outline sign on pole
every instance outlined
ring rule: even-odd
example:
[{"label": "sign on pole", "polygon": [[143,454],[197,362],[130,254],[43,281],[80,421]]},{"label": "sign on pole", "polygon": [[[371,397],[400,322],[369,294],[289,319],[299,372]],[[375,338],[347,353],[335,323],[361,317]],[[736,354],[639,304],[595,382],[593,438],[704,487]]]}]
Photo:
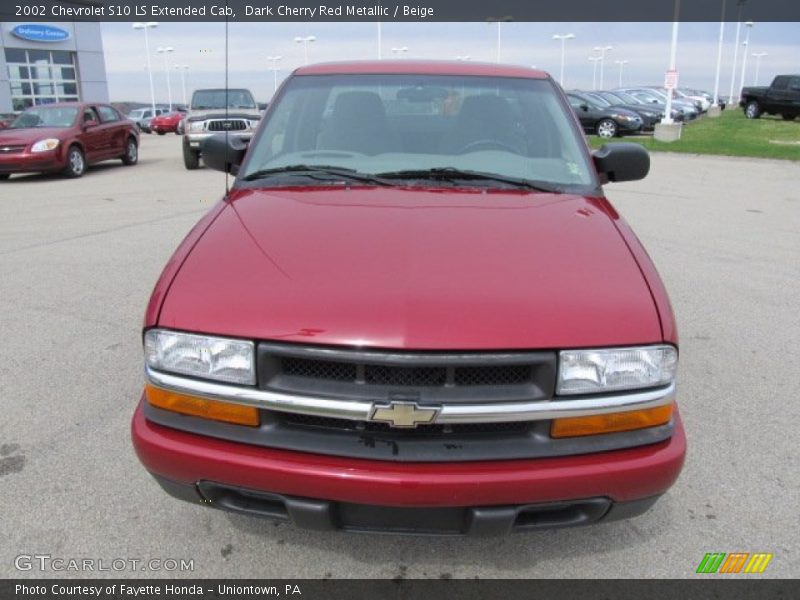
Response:
[{"label": "sign on pole", "polygon": [[677,88],[678,84],[678,71],[674,69],[666,70],[664,88],[671,91]]}]

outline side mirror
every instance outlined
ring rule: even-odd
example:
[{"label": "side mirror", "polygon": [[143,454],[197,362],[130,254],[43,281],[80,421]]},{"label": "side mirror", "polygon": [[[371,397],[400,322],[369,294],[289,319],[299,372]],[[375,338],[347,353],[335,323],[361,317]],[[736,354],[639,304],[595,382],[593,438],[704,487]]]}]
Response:
[{"label": "side mirror", "polygon": [[582,103],[581,105],[580,103],[580,108],[585,112],[589,110],[589,107],[587,103]]},{"label": "side mirror", "polygon": [[83,122],[83,129],[87,129],[98,126],[98,122],[95,120],[88,120]]},{"label": "side mirror", "polygon": [[592,154],[595,167],[603,182],[618,182],[640,180],[647,176],[650,166],[650,159],[647,150],[637,143],[621,142],[620,143],[606,144]]},{"label": "side mirror", "polygon": [[258,110],[263,112],[264,111],[267,109],[268,105],[268,103],[262,102],[263,103],[258,103]]},{"label": "side mirror", "polygon": [[232,174],[236,174],[244,158],[247,148],[247,143],[237,136],[229,135],[225,133],[219,133],[205,139],[201,145],[201,152],[203,160],[206,166],[210,168]]}]

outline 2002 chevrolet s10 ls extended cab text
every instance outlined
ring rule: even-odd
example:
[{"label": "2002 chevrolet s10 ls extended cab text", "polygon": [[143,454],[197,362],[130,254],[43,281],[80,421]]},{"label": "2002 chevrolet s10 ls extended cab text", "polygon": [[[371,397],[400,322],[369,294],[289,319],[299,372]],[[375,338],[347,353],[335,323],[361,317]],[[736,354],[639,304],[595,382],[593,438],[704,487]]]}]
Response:
[{"label": "2002 chevrolet s10 ls extended cab text", "polygon": [[645,177],[650,157],[638,144],[608,144],[591,154],[562,91],[547,74],[532,69],[481,64],[384,61],[314,65],[297,69],[278,92],[250,145],[224,133],[203,142],[205,165],[237,174],[232,189],[188,234],[164,269],[147,308],[143,333],[146,385],[131,425],[139,459],[167,492],[182,499],[313,528],[445,534],[492,534],[615,520],[643,513],[677,478],[685,456],[685,438],[675,401],[677,334],[668,297],[653,265],[634,234],[605,197],[601,184]]}]

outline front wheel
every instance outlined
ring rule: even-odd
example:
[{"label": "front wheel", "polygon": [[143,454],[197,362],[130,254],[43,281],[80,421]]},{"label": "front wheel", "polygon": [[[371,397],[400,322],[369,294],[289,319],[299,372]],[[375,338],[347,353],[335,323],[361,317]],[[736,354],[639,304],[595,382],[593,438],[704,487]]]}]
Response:
[{"label": "front wheel", "polygon": [[602,138],[606,139],[615,138],[618,134],[618,129],[617,125],[614,120],[608,119],[603,119],[598,123],[596,127],[597,135]]},{"label": "front wheel", "polygon": [[6,180],[9,179],[10,175],[11,174],[0,174],[0,181]]},{"label": "front wheel", "polygon": [[121,158],[123,164],[128,166],[135,165],[138,161],[138,147],[135,139],[131,137],[127,141],[125,154]]},{"label": "front wheel", "polygon": [[744,110],[745,116],[749,119],[754,119],[759,118],[761,114],[761,110],[759,105],[756,101],[752,101],[747,103]]},{"label": "front wheel", "polygon": [[783,120],[787,121],[791,121],[795,119],[796,117],[796,115],[789,113],[783,113],[782,116]]},{"label": "front wheel", "polygon": [[76,178],[80,177],[84,174],[86,167],[85,157],[83,151],[77,146],[74,145],[69,148],[67,156],[67,163],[64,171],[64,175],[70,178]]},{"label": "front wheel", "polygon": [[157,131],[157,133],[160,137],[161,136],[165,135],[166,132],[162,131]]},{"label": "front wheel", "polygon": [[185,168],[188,170],[193,170],[199,168],[199,151],[192,149],[186,140],[184,140],[183,145],[183,156]]}]

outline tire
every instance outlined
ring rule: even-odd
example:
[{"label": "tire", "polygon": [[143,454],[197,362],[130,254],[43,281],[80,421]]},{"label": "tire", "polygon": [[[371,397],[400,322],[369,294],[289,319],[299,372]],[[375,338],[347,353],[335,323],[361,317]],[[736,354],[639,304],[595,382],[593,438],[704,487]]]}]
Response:
[{"label": "tire", "polygon": [[6,180],[9,179],[10,175],[11,174],[0,174],[0,181]]},{"label": "tire", "polygon": [[126,143],[126,151],[121,158],[123,164],[127,166],[135,165],[138,161],[138,146],[135,139],[133,137],[129,137]]},{"label": "tire", "polygon": [[166,132],[162,131],[157,131],[157,133],[160,137],[161,136],[165,135]]},{"label": "tire", "polygon": [[595,129],[598,136],[604,139],[610,139],[618,136],[618,127],[615,121],[611,119],[603,119],[598,122]]},{"label": "tire", "polygon": [[79,178],[85,173],[86,167],[86,162],[84,152],[76,145],[72,145],[67,152],[67,163],[63,172],[66,177],[73,178]]},{"label": "tire", "polygon": [[788,113],[784,113],[781,115],[784,121],[792,121],[796,118],[795,114]]},{"label": "tire", "polygon": [[745,116],[749,119],[758,119],[761,115],[761,109],[757,101],[750,101],[745,105],[744,112]]},{"label": "tire", "polygon": [[193,150],[184,139],[183,146],[183,156],[185,168],[188,170],[193,170],[199,168],[199,151]]}]

